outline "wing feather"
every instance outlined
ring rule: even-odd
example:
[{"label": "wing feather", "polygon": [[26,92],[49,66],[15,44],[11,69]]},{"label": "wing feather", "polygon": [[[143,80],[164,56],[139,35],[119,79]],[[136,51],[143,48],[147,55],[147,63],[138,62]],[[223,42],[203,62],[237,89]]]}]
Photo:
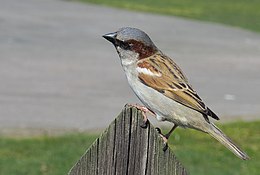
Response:
[{"label": "wing feather", "polygon": [[160,76],[153,76],[143,73],[144,72],[139,73],[139,78],[141,82],[150,87],[162,93],[167,97],[172,99],[186,106],[204,114],[218,120],[217,115],[208,108],[206,106],[196,92],[189,83],[186,77],[181,70],[178,65],[174,62],[168,57],[159,52],[159,53],[147,58],[138,61],[137,65],[141,68],[145,68],[152,72],[156,75],[162,75]]}]

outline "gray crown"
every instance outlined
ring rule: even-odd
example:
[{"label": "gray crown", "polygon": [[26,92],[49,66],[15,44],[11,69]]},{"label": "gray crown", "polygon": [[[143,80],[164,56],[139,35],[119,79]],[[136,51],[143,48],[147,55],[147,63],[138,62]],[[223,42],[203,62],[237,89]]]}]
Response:
[{"label": "gray crown", "polygon": [[123,27],[125,28],[120,28],[117,32],[117,39],[122,40],[120,41],[125,41],[133,39],[133,40],[140,41],[146,45],[148,46],[152,46],[156,47],[155,46],[150,38],[146,33],[139,29],[135,28],[127,27]]}]

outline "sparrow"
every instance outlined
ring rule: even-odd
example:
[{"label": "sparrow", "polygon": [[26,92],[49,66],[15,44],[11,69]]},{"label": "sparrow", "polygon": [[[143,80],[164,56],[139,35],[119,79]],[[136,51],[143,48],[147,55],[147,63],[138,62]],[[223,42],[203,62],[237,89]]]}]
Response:
[{"label": "sparrow", "polygon": [[188,80],[178,65],[171,59],[160,51],[155,45],[147,34],[140,29],[128,27],[124,27],[115,32],[103,35],[103,37],[113,44],[120,58],[122,66],[129,84],[132,90],[144,105],[144,107],[140,109],[146,112],[149,111],[156,116],[159,121],[167,121],[173,123],[173,126],[169,133],[164,136],[168,139],[172,132],[179,126],[185,128],[189,128],[201,131],[209,134],[240,158],[244,160],[249,159],[249,156],[243,151],[214,124],[210,119],[219,120],[219,118],[212,110],[208,108],[188,81]]}]

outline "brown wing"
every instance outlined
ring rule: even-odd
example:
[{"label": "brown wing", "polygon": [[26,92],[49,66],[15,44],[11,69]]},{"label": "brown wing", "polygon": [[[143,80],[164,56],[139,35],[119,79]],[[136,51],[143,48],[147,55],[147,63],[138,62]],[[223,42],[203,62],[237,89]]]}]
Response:
[{"label": "brown wing", "polygon": [[138,66],[141,68],[145,68],[159,76],[152,76],[148,74],[142,73],[139,74],[139,79],[146,85],[162,93],[166,96],[184,105],[202,113],[208,116],[208,115],[218,120],[219,118],[207,107],[188,82],[187,78],[185,76],[182,72],[178,65],[174,62],[168,57],[160,53],[155,55],[138,61]]}]

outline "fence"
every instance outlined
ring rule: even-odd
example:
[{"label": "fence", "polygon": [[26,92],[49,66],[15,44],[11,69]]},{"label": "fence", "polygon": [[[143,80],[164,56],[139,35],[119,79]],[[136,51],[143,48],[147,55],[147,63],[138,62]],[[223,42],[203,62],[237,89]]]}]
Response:
[{"label": "fence", "polygon": [[143,118],[141,112],[135,108],[129,107],[125,107],[119,115],[109,126],[70,170],[69,175],[186,175],[187,173],[181,164],[176,158],[170,148],[163,152],[163,141],[153,126],[150,123],[146,129],[139,126],[143,123]]}]

